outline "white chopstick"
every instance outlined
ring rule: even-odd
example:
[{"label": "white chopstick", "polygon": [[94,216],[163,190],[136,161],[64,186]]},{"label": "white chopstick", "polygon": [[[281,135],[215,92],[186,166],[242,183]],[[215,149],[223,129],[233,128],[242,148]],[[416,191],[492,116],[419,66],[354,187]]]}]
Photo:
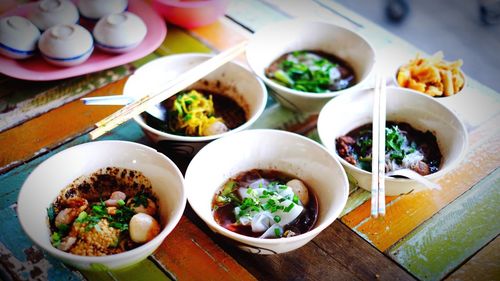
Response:
[{"label": "white chopstick", "polygon": [[386,112],[386,83],[384,75],[380,75],[379,107],[379,140],[378,151],[379,149],[378,158],[378,198],[378,215],[385,216],[386,209],[385,208],[385,154],[385,144]]},{"label": "white chopstick", "polygon": [[372,165],[371,206],[371,214],[374,218],[380,215],[385,216],[385,134],[386,112],[386,88],[384,76],[378,74],[376,77],[373,99],[373,114],[372,137]]},{"label": "white chopstick", "polygon": [[189,86],[231,60],[244,51],[248,42],[249,41],[244,41],[233,47],[205,61],[168,82],[166,87],[161,91],[157,93],[153,93],[146,95],[139,99],[125,106],[119,110],[95,124],[96,128],[89,133],[90,139],[93,140],[135,116],[143,112],[152,105],[159,103]]}]

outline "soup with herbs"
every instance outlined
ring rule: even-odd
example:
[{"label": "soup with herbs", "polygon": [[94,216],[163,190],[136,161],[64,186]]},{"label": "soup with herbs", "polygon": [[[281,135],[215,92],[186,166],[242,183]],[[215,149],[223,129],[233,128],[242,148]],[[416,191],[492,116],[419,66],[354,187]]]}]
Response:
[{"label": "soup with herbs", "polygon": [[[429,131],[424,132],[417,130],[407,123],[399,122],[387,122],[385,133],[386,142],[385,169],[386,172],[406,168],[411,169],[422,175],[427,175],[438,171],[441,163],[442,156],[437,143],[435,135]],[[369,172],[371,171],[372,151],[372,123],[357,128],[351,131],[347,135],[336,138],[336,148],[338,155],[351,164]]]},{"label": "soup with herbs", "polygon": [[255,169],[241,173],[227,181],[215,195],[212,202],[213,215],[217,223],[227,229],[243,235],[261,238],[273,238],[290,237],[304,233],[312,229],[317,221],[318,213],[318,204],[315,195],[305,182],[285,173],[275,170]]},{"label": "soup with herbs", "polygon": [[305,92],[321,93],[342,90],[352,86],[356,83],[354,71],[348,63],[333,55],[320,51],[302,50],[284,54],[274,61],[265,71],[265,75],[269,78],[289,88]]}]

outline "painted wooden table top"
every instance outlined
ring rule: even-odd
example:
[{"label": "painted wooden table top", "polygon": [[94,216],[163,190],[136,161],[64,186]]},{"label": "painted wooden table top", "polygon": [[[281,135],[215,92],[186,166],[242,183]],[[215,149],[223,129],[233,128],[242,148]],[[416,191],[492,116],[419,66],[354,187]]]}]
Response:
[{"label": "painted wooden table top", "polygon": [[[464,94],[446,103],[466,124],[469,135],[469,145],[465,159],[457,168],[438,180],[442,188],[386,198],[387,215],[375,219],[370,216],[370,193],[352,184],[348,202],[340,217],[314,239],[300,249],[284,254],[263,256],[246,253],[227,244],[208,229],[188,206],[180,222],[155,253],[138,265],[123,270],[99,272],[78,271],[49,256],[29,240],[20,227],[16,214],[16,200],[24,180],[36,166],[52,155],[71,146],[90,141],[86,134],[96,122],[117,110],[120,106],[86,106],[78,99],[85,96],[100,96],[121,93],[127,77],[143,64],[161,56],[188,52],[217,53],[251,37],[252,32],[271,22],[297,17],[327,21],[355,30],[369,40],[376,50],[377,59],[388,73],[420,51],[416,48],[335,2],[327,0],[304,1],[254,0],[232,0],[226,15],[208,26],[187,30],[167,24],[167,37],[156,51],[137,61],[110,69],[69,79],[43,82],[23,81],[0,75],[0,223],[0,278],[10,280],[293,280],[500,280],[500,219],[500,172],[498,168],[500,161],[500,94],[469,78]],[[317,115],[309,115],[285,110],[270,97],[265,112],[253,127],[282,129],[298,133],[319,141],[316,130]],[[129,121],[99,139],[116,139],[137,142],[162,150],[147,138],[136,123]],[[236,59],[245,64],[245,56]],[[177,163],[182,170],[186,163]]]}]

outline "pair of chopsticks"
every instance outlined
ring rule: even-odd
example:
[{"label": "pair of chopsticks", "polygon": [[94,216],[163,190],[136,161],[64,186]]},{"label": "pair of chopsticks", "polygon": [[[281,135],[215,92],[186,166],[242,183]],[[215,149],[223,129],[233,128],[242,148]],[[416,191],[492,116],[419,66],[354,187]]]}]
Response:
[{"label": "pair of chopsticks", "polygon": [[90,139],[94,140],[128,120],[147,110],[147,108],[163,101],[176,94],[231,60],[244,51],[248,42],[244,41],[233,47],[205,61],[175,78],[171,80],[163,90],[157,93],[147,94],[141,98],[129,104],[95,124],[96,128],[89,133]]},{"label": "pair of chopsticks", "polygon": [[385,216],[385,142],[386,108],[386,85],[385,76],[378,74],[376,77],[373,100],[373,116],[372,139],[372,174],[371,197],[371,215],[374,217],[378,217],[378,215]]}]

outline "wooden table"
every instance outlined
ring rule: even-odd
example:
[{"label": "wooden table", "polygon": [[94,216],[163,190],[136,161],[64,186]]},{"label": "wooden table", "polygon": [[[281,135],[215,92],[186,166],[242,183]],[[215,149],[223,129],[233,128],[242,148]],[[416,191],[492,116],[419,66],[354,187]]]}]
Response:
[{"label": "wooden table", "polygon": [[[470,142],[465,160],[459,167],[439,180],[442,189],[387,198],[387,216],[376,219],[369,216],[370,193],[352,185],[348,203],[340,217],[312,241],[296,251],[272,256],[262,256],[245,253],[228,245],[212,233],[188,207],[179,224],[154,254],[138,265],[124,270],[101,272],[77,271],[48,256],[30,241],[21,229],[16,216],[16,201],[20,187],[30,172],[45,159],[66,148],[89,141],[86,134],[95,122],[117,110],[117,106],[84,106],[78,99],[84,96],[99,96],[120,93],[128,76],[139,66],[160,56],[185,52],[218,52],[250,37],[253,31],[271,22],[294,17],[301,17],[329,21],[355,30],[370,40],[377,52],[377,61],[389,74],[400,63],[414,56],[417,49],[349,10],[332,1],[233,0],[226,16],[211,25],[187,31],[170,25],[164,42],[155,52],[140,60],[108,70],[65,80],[42,82],[21,81],[0,75],[0,201],[0,277],[5,280],[166,280],[170,279],[189,280],[414,280],[500,280],[500,219],[500,191],[499,184],[500,142],[498,126],[500,122],[500,95],[470,78],[465,93],[453,101],[445,101],[467,124]],[[293,131],[318,140],[315,128],[317,116],[290,112],[282,108],[270,99],[266,110],[255,126]],[[101,138],[134,141],[161,149],[149,141],[134,121],[129,121]]]}]

